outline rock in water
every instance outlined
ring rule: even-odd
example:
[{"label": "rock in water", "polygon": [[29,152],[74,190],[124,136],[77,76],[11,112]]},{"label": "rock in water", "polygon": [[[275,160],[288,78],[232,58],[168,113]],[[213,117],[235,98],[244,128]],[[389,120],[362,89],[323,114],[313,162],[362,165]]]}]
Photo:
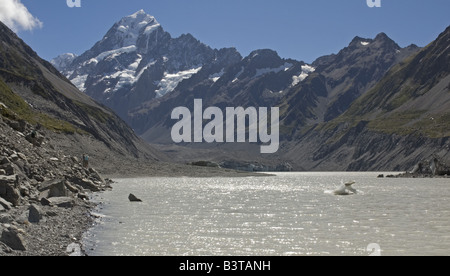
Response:
[{"label": "rock in water", "polygon": [[142,202],[142,200],[138,198],[134,195],[132,194],[130,194],[128,198],[130,201],[131,202]]}]

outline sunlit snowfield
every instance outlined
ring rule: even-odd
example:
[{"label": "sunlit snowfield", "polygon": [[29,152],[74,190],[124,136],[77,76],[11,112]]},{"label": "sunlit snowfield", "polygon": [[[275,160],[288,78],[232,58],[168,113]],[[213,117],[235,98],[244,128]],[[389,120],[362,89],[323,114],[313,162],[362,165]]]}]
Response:
[{"label": "sunlit snowfield", "polygon": [[[112,191],[95,195],[94,200],[102,203],[95,212],[102,215],[97,224],[85,235],[84,242],[88,255],[367,255],[380,253],[384,255],[450,255],[450,179],[380,179],[376,177],[379,173],[279,173],[274,177],[234,178],[156,178],[122,179],[113,185]],[[355,180],[358,194],[349,196],[335,196],[330,192],[339,187],[342,181]],[[132,203],[127,200],[130,192],[142,199],[143,203]],[[373,251],[367,249],[370,244],[376,244]],[[380,251],[376,250],[378,244]]]}]

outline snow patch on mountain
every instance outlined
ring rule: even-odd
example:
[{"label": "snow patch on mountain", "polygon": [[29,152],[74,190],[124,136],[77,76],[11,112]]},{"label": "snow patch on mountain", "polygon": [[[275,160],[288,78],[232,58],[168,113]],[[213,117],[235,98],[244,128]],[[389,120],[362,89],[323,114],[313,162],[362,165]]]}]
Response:
[{"label": "snow patch on mountain", "polygon": [[266,74],[271,73],[278,73],[282,71],[286,71],[290,69],[293,65],[294,64],[288,63],[287,62],[281,66],[277,68],[265,68],[257,69],[256,73],[254,77],[254,78],[259,77]]},{"label": "snow patch on mountain", "polygon": [[78,56],[72,53],[64,53],[66,54],[62,54],[55,58],[50,61],[50,62],[54,67],[60,71],[65,68],[72,63],[72,61]]},{"label": "snow patch on mountain", "polygon": [[170,74],[166,72],[164,75],[164,78],[160,81],[156,83],[156,84],[161,88],[155,91],[156,95],[157,98],[161,97],[173,91],[178,85],[183,80],[191,78],[194,74],[198,73],[202,68],[202,66],[195,68],[184,71],[181,71],[174,74]]},{"label": "snow patch on mountain", "polygon": [[100,54],[96,57],[93,59],[97,61],[97,63],[102,60],[103,60],[108,57],[110,58],[114,58],[121,55],[121,54],[126,53],[135,52],[137,49],[138,48],[134,45],[130,45],[132,46],[128,46],[117,49],[104,52]]},{"label": "snow patch on mountain", "polygon": [[224,69],[223,68],[220,72],[210,75],[208,78],[214,82],[214,83],[218,81],[225,73]]},{"label": "snow patch on mountain", "polygon": [[232,83],[234,83],[238,81],[239,81],[239,77],[244,73],[245,68],[243,67],[241,67],[241,70],[236,74],[234,80],[233,78]]},{"label": "snow patch on mountain", "polygon": [[302,72],[298,76],[294,75],[292,78],[293,81],[291,85],[292,87],[297,85],[299,83],[306,79],[309,75],[311,73],[315,71],[317,69],[311,66],[306,64],[301,67],[302,68]]},{"label": "snow patch on mountain", "polygon": [[70,81],[82,92],[84,92],[86,90],[85,85],[85,83],[88,77],[88,74],[84,74],[86,75],[81,75],[74,78]]}]

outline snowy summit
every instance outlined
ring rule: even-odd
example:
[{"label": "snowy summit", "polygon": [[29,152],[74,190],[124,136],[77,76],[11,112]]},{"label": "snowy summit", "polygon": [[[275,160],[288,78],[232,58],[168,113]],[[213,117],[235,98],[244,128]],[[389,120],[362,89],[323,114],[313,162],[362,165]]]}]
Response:
[{"label": "snowy summit", "polygon": [[141,10],[131,15],[126,17],[125,17],[118,22],[116,28],[117,32],[115,34],[119,37],[123,39],[121,47],[124,47],[136,45],[138,37],[143,34],[148,35],[161,26],[154,17],[148,14],[143,10]]}]

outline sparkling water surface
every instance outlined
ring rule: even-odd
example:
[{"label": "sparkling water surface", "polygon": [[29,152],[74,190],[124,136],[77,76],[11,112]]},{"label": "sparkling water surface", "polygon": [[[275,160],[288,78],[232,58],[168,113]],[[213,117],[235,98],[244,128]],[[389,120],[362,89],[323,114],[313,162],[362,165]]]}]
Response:
[{"label": "sparkling water surface", "polygon": [[[83,242],[88,255],[193,255],[197,256],[232,255],[244,256],[275,255],[359,255],[366,256],[371,254],[392,255],[450,255],[450,179],[407,179],[377,178],[378,173],[316,173],[278,173],[273,177],[229,178],[151,178],[119,179],[111,191],[95,194],[93,200],[101,203],[95,211],[99,218],[96,225],[86,233]],[[336,196],[331,193],[340,186],[342,181],[356,180],[354,187],[360,193],[350,196]],[[127,200],[130,192],[142,199],[143,203],[132,203]]]}]

